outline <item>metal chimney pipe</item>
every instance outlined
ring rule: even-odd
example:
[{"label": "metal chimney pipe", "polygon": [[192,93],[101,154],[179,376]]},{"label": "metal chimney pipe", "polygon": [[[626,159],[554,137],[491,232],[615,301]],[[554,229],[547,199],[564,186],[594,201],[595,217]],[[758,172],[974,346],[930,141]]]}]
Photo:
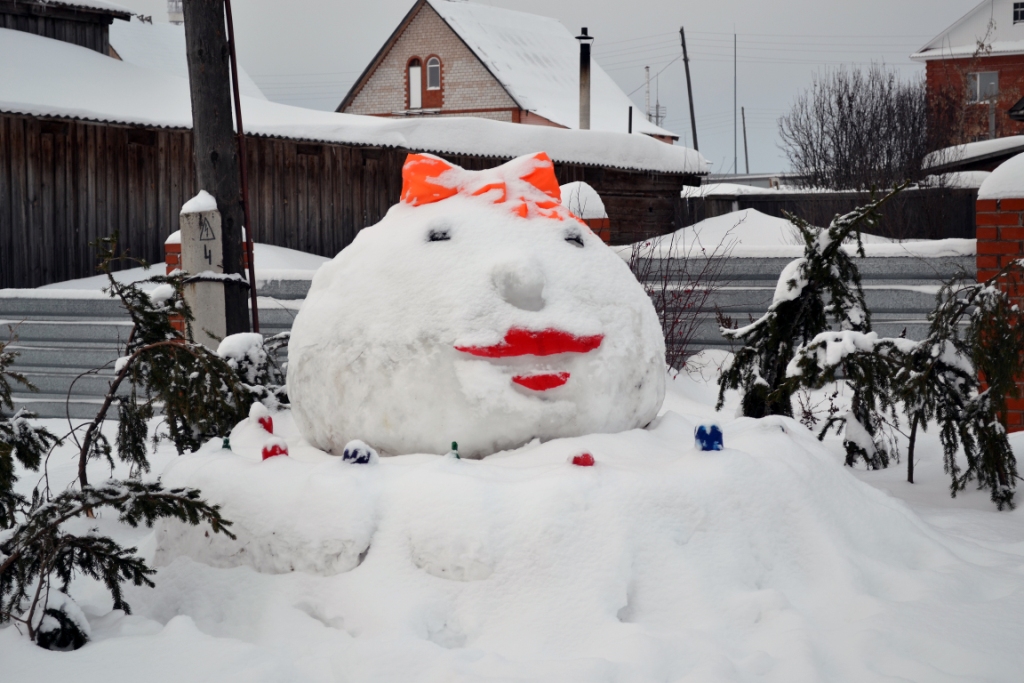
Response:
[{"label": "metal chimney pipe", "polygon": [[591,103],[590,90],[590,58],[591,48],[594,38],[588,35],[588,28],[582,27],[580,35],[575,38],[580,42],[580,98],[579,113],[580,119],[579,126],[580,130],[590,130],[590,107]]}]

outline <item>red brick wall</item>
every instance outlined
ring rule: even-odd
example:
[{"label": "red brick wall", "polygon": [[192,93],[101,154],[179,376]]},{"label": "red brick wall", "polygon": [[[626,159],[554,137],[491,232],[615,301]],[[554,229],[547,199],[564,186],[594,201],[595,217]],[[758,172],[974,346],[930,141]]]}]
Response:
[{"label": "red brick wall", "polygon": [[[1008,117],[1007,110],[1024,96],[1024,55],[982,57],[962,59],[931,60],[926,63],[926,79],[929,104],[935,106],[943,90],[950,89],[959,97],[966,95],[966,74],[976,72],[999,71],[999,97],[996,108],[996,137],[1024,134],[1024,123],[1014,121]],[[967,142],[973,139],[987,139],[989,132],[989,107],[988,103],[964,104],[966,111],[965,132],[969,139],[954,142]]]},{"label": "red brick wall", "polygon": [[[991,279],[1002,269],[1016,260],[1024,258],[1024,199],[1001,199],[997,200],[978,200],[977,207],[977,278],[980,283]],[[1024,399],[1012,399],[1007,400],[1008,408],[1005,425],[1010,432],[1024,431]],[[999,280],[1000,287],[1016,299],[1019,305],[1024,306],[1024,284],[1015,277]],[[1024,390],[1024,379],[1020,384]]]}]

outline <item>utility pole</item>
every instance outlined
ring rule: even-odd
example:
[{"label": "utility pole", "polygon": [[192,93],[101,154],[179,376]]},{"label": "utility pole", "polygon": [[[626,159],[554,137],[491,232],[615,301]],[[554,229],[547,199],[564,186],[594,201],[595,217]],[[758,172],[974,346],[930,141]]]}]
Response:
[{"label": "utility pole", "polygon": [[744,146],[746,174],[750,175],[749,158],[747,136],[747,131],[745,117],[745,107],[741,107]]},{"label": "utility pole", "polygon": [[241,106],[236,48],[231,7],[231,0],[225,0],[226,20],[230,51],[231,74],[235,109],[236,134],[240,160],[240,174],[245,232],[244,242],[248,265],[249,287],[251,310],[252,332],[260,333],[254,254],[254,226],[251,220],[247,172],[247,151]]},{"label": "utility pole", "polygon": [[250,331],[247,293],[242,264],[242,229],[244,217],[238,149],[234,131],[229,70],[229,47],[226,33],[224,0],[183,0],[183,10],[193,121],[193,150],[199,188],[213,195],[222,218],[223,260],[223,274],[240,276],[224,280],[226,335]]},{"label": "utility pole", "polygon": [[738,174],[738,146],[737,123],[738,86],[737,85],[738,70],[737,63],[737,40],[735,32],[734,35],[734,164],[733,168],[734,174]]},{"label": "utility pole", "polygon": [[699,151],[695,118],[694,111],[694,107],[688,57],[684,31],[683,27],[680,27],[680,32],[687,85],[693,142],[693,146],[694,150]]},{"label": "utility pole", "polygon": [[645,93],[645,116],[649,122],[651,119],[650,96],[650,80],[649,75],[650,67],[645,65],[645,80],[646,84]]}]

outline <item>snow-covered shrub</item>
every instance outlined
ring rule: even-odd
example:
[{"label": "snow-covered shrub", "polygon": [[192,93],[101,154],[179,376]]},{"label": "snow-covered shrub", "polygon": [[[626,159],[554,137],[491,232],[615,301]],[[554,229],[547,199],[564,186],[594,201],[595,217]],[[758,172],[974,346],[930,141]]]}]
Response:
[{"label": "snow-covered shrub", "polygon": [[[15,459],[26,469],[35,470],[58,439],[47,431],[31,425],[24,410],[7,419],[2,409],[12,407],[8,378],[27,384],[24,378],[7,370],[15,355],[0,344],[0,623],[12,621],[23,625],[34,642],[47,649],[77,649],[89,639],[88,623],[66,593],[72,579],[81,573],[104,583],[116,609],[130,610],[120,591],[122,582],[152,586],[149,576],[155,573],[135,551],[93,531],[80,535],[68,529],[68,522],[107,506],[118,512],[120,521],[134,527],[170,517],[195,525],[203,522],[230,536],[216,506],[207,504],[194,489],[165,490],[158,482],[145,483],[136,478],[148,469],[148,426],[157,406],[163,411],[168,435],[179,451],[193,450],[211,437],[226,434],[244,415],[252,401],[233,370],[223,359],[190,338],[191,312],[182,297],[182,275],[150,278],[161,284],[150,296],[136,284],[120,283],[110,275],[116,239],[100,240],[101,270],[109,276],[111,295],[120,298],[134,324],[121,356],[114,364],[115,375],[100,408],[81,439],[78,468],[79,487],[52,495],[48,484],[34,490],[30,500],[13,491]],[[111,461],[115,452],[101,430],[110,409],[116,402],[120,413],[116,442],[116,456],[131,467],[132,478],[93,486],[88,483],[87,463],[98,456]],[[170,315],[180,315],[186,322],[186,334],[177,331]],[[126,380],[130,388],[126,396],[117,393]]]},{"label": "snow-covered shrub", "polygon": [[[997,286],[997,281],[1007,276],[1021,278],[1022,267],[1017,263],[983,284],[964,277],[954,278],[945,284],[937,295],[937,307],[929,316],[929,334],[910,351],[894,383],[911,427],[908,454],[908,481],[913,481],[913,462],[917,428],[925,429],[932,419],[939,423],[939,437],[943,446],[945,471],[951,476],[951,492],[954,496],[976,478],[979,488],[989,489],[992,501],[1000,508],[1012,507],[1017,475],[1016,461],[1004,428],[1008,398],[1019,398],[1020,388],[1018,382],[1024,374],[1024,316],[1008,295]],[[962,447],[968,467],[961,469],[956,457]]]},{"label": "snow-covered shrub", "polygon": [[685,241],[676,233],[635,243],[631,247],[629,266],[652,300],[659,317],[666,344],[666,364],[676,372],[685,368],[687,359],[698,350],[693,344],[698,330],[712,308],[711,303],[714,293],[724,286],[722,272],[732,249],[732,243],[725,240],[706,246],[701,243],[699,234],[695,234],[691,240]]},{"label": "snow-covered shrub", "polygon": [[6,412],[13,409],[10,382],[15,382],[30,390],[36,389],[21,374],[11,371],[10,366],[18,354],[9,350],[9,346],[16,338],[12,332],[10,339],[0,343],[0,530],[13,525],[17,509],[26,501],[12,490],[17,479],[15,472],[15,461],[30,470],[37,470],[42,458],[57,441],[56,437],[46,429],[32,424],[33,413],[21,409],[10,415]]},{"label": "snow-covered shrub", "polygon": [[[920,343],[902,338],[879,338],[876,334],[851,331],[825,332],[798,350],[788,369],[789,377],[804,386],[819,387],[842,379],[854,388],[854,400],[868,398],[878,410],[873,416],[895,426],[898,411],[904,414],[909,425],[907,463],[909,483],[914,481],[914,454],[918,430],[925,430],[932,420],[938,422],[946,472],[950,475],[952,496],[976,479],[980,488],[988,489],[998,509],[1012,508],[1018,469],[1004,427],[1008,398],[1019,396],[1018,380],[1024,373],[1024,316],[995,282],[1010,270],[1021,272],[1018,264],[985,283],[976,283],[962,276],[951,279],[940,289],[935,310],[929,314],[929,334]],[[869,434],[855,406],[845,418],[848,457],[853,444],[868,452],[871,445],[896,455],[896,443],[889,430],[881,429]],[[956,460],[961,447],[968,464],[964,470]],[[831,416],[824,429],[839,420]],[[879,446],[879,434],[889,439]]]},{"label": "snow-covered shrub", "polygon": [[726,390],[738,389],[743,393],[742,408],[744,416],[793,415],[792,396],[799,387],[798,383],[788,380],[787,369],[799,346],[807,344],[834,325],[842,330],[865,332],[870,331],[870,321],[858,270],[851,255],[843,246],[850,241],[856,244],[858,254],[863,255],[859,228],[877,222],[878,208],[896,192],[836,218],[826,230],[820,230],[795,217],[789,217],[804,240],[804,256],[790,263],[780,275],[773,301],[765,315],[749,325],[735,329],[720,328],[725,338],[743,343],[730,366],[724,369],[719,381],[720,389],[718,407],[722,406]]},{"label": "snow-covered shrub", "polygon": [[252,396],[254,400],[262,403],[272,410],[288,404],[288,398],[286,386],[286,364],[278,363],[278,356],[287,350],[290,332],[283,332],[266,339],[259,333],[241,333],[227,336],[219,345],[217,353],[239,377],[242,385]]}]

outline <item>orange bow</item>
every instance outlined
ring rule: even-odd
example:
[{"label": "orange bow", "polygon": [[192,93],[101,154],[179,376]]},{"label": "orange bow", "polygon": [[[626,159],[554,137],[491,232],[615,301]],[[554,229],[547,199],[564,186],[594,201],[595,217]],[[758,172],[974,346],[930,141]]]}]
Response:
[{"label": "orange bow", "polygon": [[495,168],[479,171],[469,171],[430,154],[409,154],[403,167],[402,202],[414,206],[434,203],[459,194],[490,199],[494,204],[512,203],[511,210],[525,219],[533,215],[559,220],[567,218],[579,219],[562,206],[560,189],[552,162],[546,153],[541,153],[520,157]]}]

